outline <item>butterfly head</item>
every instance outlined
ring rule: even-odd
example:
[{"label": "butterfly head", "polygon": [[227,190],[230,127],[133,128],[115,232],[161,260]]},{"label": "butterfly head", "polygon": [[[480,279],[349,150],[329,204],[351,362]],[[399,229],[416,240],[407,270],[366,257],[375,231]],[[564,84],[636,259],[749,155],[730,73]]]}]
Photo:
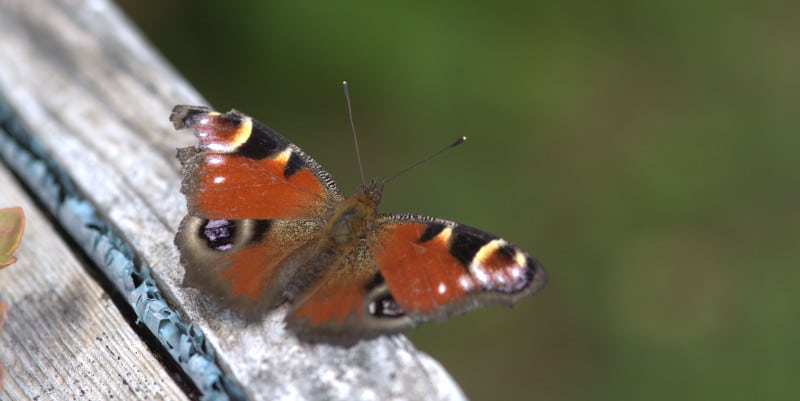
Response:
[{"label": "butterfly head", "polygon": [[368,184],[365,184],[360,187],[358,192],[377,208],[380,204],[382,200],[382,195],[384,188],[385,181],[380,181],[376,179],[372,179]]}]

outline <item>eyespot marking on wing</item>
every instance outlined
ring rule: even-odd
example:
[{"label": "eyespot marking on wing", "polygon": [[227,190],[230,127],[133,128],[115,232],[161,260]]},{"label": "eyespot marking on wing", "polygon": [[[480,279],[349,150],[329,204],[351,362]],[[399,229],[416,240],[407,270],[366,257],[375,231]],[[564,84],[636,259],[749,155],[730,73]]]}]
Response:
[{"label": "eyespot marking on wing", "polygon": [[523,290],[530,282],[529,272],[532,267],[528,266],[526,257],[521,251],[515,248],[502,239],[496,239],[486,243],[478,250],[469,266],[469,271],[478,283],[484,288],[488,290],[506,293],[513,293]]}]

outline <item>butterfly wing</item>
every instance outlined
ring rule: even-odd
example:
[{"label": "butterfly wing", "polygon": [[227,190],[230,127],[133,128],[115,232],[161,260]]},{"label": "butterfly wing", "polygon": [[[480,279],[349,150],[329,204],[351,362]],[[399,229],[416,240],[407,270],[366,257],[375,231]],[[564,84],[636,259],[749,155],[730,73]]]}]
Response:
[{"label": "butterfly wing", "polygon": [[296,299],[287,318],[287,325],[302,338],[350,345],[359,339],[397,332],[430,320],[441,320],[483,305],[494,304],[513,305],[521,298],[539,291],[547,282],[546,272],[535,259],[514,245],[494,235],[449,221],[416,215],[383,215],[375,223],[375,230],[340,265],[327,270],[325,275]]},{"label": "butterfly wing", "polygon": [[183,167],[183,179],[181,191],[186,195],[190,214],[209,219],[295,219],[319,216],[343,198],[341,192],[328,174],[311,158],[287,139],[265,125],[235,110],[221,114],[200,106],[180,106],[175,107],[170,118],[176,129],[192,128],[200,142],[199,146],[179,149],[178,157]]},{"label": "butterfly wing", "polygon": [[547,274],[541,265],[527,253],[509,242],[496,236],[474,228],[445,220],[415,215],[385,215],[378,219],[375,237],[371,242],[371,253],[396,307],[404,312],[415,324],[433,320],[441,320],[450,316],[463,313],[476,307],[491,304],[513,305],[523,297],[533,294],[543,288],[547,281]]},{"label": "butterfly wing", "polygon": [[362,339],[371,338],[384,334],[397,332],[414,325],[412,321],[399,310],[393,307],[390,295],[365,242],[360,242],[348,255],[332,265],[292,301],[292,306],[286,317],[286,326],[300,338],[307,341],[323,341],[329,343],[344,345],[351,345]]},{"label": "butterfly wing", "polygon": [[289,278],[308,256],[309,244],[317,234],[325,216],[343,197],[330,176],[311,158],[281,135],[258,121],[238,111],[219,113],[202,106],[179,106],[175,107],[170,118],[176,129],[191,128],[200,141],[199,146],[179,149],[178,157],[182,165],[183,179],[181,191],[186,195],[189,214],[182,222],[175,241],[181,252],[181,260],[186,269],[184,284],[200,289],[219,299],[224,305],[253,320],[283,299],[283,291]]}]

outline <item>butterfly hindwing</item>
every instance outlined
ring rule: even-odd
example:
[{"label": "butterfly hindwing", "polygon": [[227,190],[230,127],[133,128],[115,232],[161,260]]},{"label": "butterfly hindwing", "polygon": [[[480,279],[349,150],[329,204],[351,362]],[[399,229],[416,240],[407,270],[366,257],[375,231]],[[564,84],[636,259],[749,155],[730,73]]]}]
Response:
[{"label": "butterfly hindwing", "polygon": [[309,286],[292,301],[292,306],[286,318],[287,326],[301,338],[310,341],[320,341],[345,345],[350,345],[361,339],[371,338],[384,334],[399,332],[414,325],[413,321],[397,308],[387,287],[374,262],[365,242],[359,242],[349,254],[327,269]]},{"label": "butterfly hindwing", "polygon": [[188,215],[182,222],[175,240],[181,252],[181,262],[186,268],[184,284],[199,289],[218,300],[221,304],[239,313],[249,320],[255,320],[283,301],[286,287],[294,272],[301,268],[307,258],[317,230],[315,222],[284,220],[244,220],[204,219]]}]

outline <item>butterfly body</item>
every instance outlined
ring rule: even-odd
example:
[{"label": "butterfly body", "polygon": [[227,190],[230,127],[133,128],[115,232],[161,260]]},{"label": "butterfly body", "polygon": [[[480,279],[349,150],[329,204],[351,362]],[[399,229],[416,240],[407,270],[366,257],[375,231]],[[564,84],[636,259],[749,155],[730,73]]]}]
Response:
[{"label": "butterfly body", "polygon": [[324,168],[285,138],[259,122],[239,112],[218,113],[202,106],[176,106],[170,118],[177,129],[193,128],[200,142],[197,147],[179,149],[178,155],[183,167],[182,192],[186,195],[189,213],[181,223],[176,240],[186,272],[185,285],[201,289],[226,307],[254,321],[287,300],[291,306],[286,318],[287,327],[302,338],[344,344],[402,330],[430,320],[440,320],[487,303],[510,304],[543,288],[547,275],[538,263],[524,251],[492,234],[442,219],[408,214],[382,214],[378,212],[383,186],[375,182],[361,186],[351,197],[345,198]]}]

